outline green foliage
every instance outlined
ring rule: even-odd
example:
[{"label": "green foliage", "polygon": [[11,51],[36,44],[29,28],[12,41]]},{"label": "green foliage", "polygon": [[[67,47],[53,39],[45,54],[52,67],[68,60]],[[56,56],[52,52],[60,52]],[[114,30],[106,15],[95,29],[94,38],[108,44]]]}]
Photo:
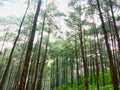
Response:
[{"label": "green foliage", "polygon": [[77,2],[78,1],[80,0],[70,0],[69,4],[67,5],[70,6],[74,6]]},{"label": "green foliage", "polygon": [[[108,71],[106,72],[105,73],[105,77],[106,85],[110,85],[111,83],[111,79],[110,72]],[[102,80],[102,72],[100,72],[99,80],[99,84],[102,86],[103,85]]]},{"label": "green foliage", "polygon": [[14,16],[8,16],[7,18],[5,17],[0,17],[0,25],[19,25],[19,20],[20,22],[19,18],[18,18]]},{"label": "green foliage", "polygon": [[120,16],[117,16],[116,19],[118,21],[120,21]]},{"label": "green foliage", "polygon": [[[111,81],[110,71],[105,72],[105,79],[106,83],[105,87],[103,86],[102,81],[102,72],[100,71],[99,79],[100,89],[101,90],[113,90],[113,87]],[[71,89],[71,83],[69,83],[62,85],[58,87],[58,90],[78,90],[77,81],[78,80],[74,80],[73,86]],[[90,84],[89,82],[89,90],[97,90],[97,88],[96,84]],[[84,85],[85,84],[81,84],[79,87],[80,90],[84,90]],[[84,78],[82,74],[81,79],[83,82],[84,83],[84,79],[82,78]],[[56,90],[56,88],[52,89],[55,90]]]},{"label": "green foliage", "polygon": [[55,16],[66,16],[64,13],[60,12],[56,12]]}]

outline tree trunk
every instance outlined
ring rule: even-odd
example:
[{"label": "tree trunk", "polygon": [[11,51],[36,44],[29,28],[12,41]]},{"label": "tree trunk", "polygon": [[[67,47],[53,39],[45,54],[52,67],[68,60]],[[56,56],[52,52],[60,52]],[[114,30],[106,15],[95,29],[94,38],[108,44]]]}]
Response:
[{"label": "tree trunk", "polygon": [[57,55],[56,62],[56,90],[58,90],[59,84],[59,77],[58,68],[59,70],[58,65],[58,57]]},{"label": "tree trunk", "polygon": [[100,59],[102,72],[102,82],[104,87],[105,85],[105,78],[104,71],[104,67],[103,63],[104,65],[103,60],[103,56],[102,58],[103,54],[102,56],[102,49],[101,51],[102,44],[100,48],[100,43],[98,38],[98,34],[97,34],[98,46],[99,51],[100,55]]},{"label": "tree trunk", "polygon": [[[21,68],[23,61],[21,60],[25,59],[23,57],[25,53],[25,50],[27,45],[25,44],[22,48],[23,50],[20,57],[17,70],[16,73],[13,87],[12,89],[14,90],[18,89],[18,83],[20,79],[21,73]],[[25,43],[25,42],[24,41],[24,43]]]},{"label": "tree trunk", "polygon": [[85,58],[85,54],[84,49],[82,37],[82,31],[81,26],[79,32],[80,30],[79,34],[80,33],[79,37],[80,41],[81,52],[82,54],[83,63],[84,73],[84,79],[85,83],[84,81],[85,86],[85,90],[88,90],[88,75],[87,62]]},{"label": "tree trunk", "polygon": [[[71,89],[73,86],[74,74],[73,69],[74,71],[73,66],[73,59],[75,58],[71,57],[70,60],[71,64],[70,62],[71,66],[70,64],[71,68]],[[72,54],[73,54],[73,53],[72,52]]]},{"label": "tree trunk", "polygon": [[119,90],[118,85],[118,83],[117,72],[113,63],[113,59],[111,49],[110,51],[110,46],[109,46],[107,33],[104,21],[100,7],[99,0],[95,0],[97,1],[97,4],[99,12],[100,17],[102,24],[102,28],[104,33],[105,41],[107,49],[108,56],[109,58],[110,66],[110,70],[112,81],[114,88],[114,90]]},{"label": "tree trunk", "polygon": [[94,34],[94,38],[95,50],[94,48],[95,56],[96,68],[96,78],[97,90],[99,90],[99,71],[98,60],[97,47],[96,35],[97,37],[96,33],[97,34],[96,30],[96,26],[94,22],[94,16],[93,18],[93,26]]},{"label": "tree trunk", "polygon": [[[40,78],[38,82],[37,89],[37,90],[41,90],[42,84],[42,80],[44,68],[46,59],[47,51],[48,44],[49,42],[50,33],[48,30],[48,35],[46,44],[44,57],[43,60],[42,67],[41,65]],[[49,26],[49,30],[50,30],[50,24]]]},{"label": "tree trunk", "polygon": [[98,58],[97,51],[96,40],[95,43],[95,55],[96,67],[96,78],[97,90],[99,90],[99,71],[98,62]]},{"label": "tree trunk", "polygon": [[36,29],[38,17],[39,15],[41,4],[41,0],[39,0],[38,3],[35,15],[32,29],[30,39],[28,43],[27,52],[26,53],[24,65],[22,75],[20,81],[20,83],[19,90],[24,90],[25,86],[26,79],[29,65],[30,58],[32,50],[33,43]]},{"label": "tree trunk", "polygon": [[77,80],[78,88],[80,84],[79,75],[79,66],[78,59],[77,46],[77,42],[76,31],[75,34],[75,52],[76,64],[76,68],[77,76]]},{"label": "tree trunk", "polygon": [[120,42],[119,33],[116,23],[114,15],[113,6],[112,2],[113,1],[109,0],[110,4],[109,3],[112,15],[113,23],[115,30],[115,34],[117,38],[118,43],[119,55],[120,53]]},{"label": "tree trunk", "polygon": [[25,18],[28,10],[29,8],[29,0],[28,1],[28,5],[24,15],[22,19],[21,23],[19,27],[18,34],[16,38],[11,51],[10,54],[7,65],[4,72],[2,79],[0,83],[0,90],[2,90],[3,87],[5,83],[7,76],[10,66],[12,60],[12,56],[16,45],[21,32],[21,28],[23,24]]},{"label": "tree trunk", "polygon": [[38,52],[37,62],[36,67],[35,74],[33,82],[33,83],[32,87],[33,85],[32,90],[35,90],[36,79],[37,79],[38,66],[40,60],[41,52],[41,48],[43,37],[43,32],[45,23],[46,15],[46,9],[45,11],[42,25],[42,29],[41,34],[39,47]]}]

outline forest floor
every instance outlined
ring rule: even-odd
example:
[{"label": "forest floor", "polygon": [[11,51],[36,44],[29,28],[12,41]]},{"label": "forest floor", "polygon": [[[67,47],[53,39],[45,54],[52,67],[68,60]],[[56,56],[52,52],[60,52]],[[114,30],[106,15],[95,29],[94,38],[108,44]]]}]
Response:
[{"label": "forest floor", "polygon": [[[102,72],[100,72],[100,76],[99,76],[99,86],[100,88],[99,88],[100,90],[115,90],[113,89],[113,86],[111,82],[110,72],[109,71],[105,72],[105,86],[103,86],[103,82],[102,82]],[[83,80],[83,76],[82,75],[80,79],[81,79],[82,82],[81,85],[79,86],[79,89],[78,89],[77,80],[74,80],[74,82],[73,82],[73,87],[71,87],[71,83],[67,83],[67,84],[65,84],[58,87],[58,89],[54,88],[53,90],[86,90],[84,89],[84,80]],[[97,90],[97,85],[95,84],[95,80],[92,81],[92,84],[89,83],[89,90]],[[119,85],[119,88],[120,88],[120,85]],[[89,78],[90,79],[90,78]],[[90,80],[89,81],[90,81]]]}]

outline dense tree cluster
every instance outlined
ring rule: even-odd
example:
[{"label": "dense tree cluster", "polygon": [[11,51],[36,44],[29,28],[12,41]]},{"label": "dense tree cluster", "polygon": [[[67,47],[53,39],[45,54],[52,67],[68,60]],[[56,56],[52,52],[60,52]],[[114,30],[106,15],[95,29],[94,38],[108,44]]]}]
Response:
[{"label": "dense tree cluster", "polygon": [[[120,16],[119,17],[120,1],[118,0],[69,0],[68,7],[69,11],[68,15],[60,11],[59,10],[54,0],[50,1],[49,0],[45,2],[41,0],[28,0],[26,4],[27,4],[26,10],[22,18],[22,19],[14,17],[0,18],[0,27],[4,26],[4,28],[0,28],[0,32],[4,34],[3,36],[0,36],[0,43],[2,42],[0,49],[0,90],[111,90],[119,90],[120,72],[120,34],[119,30],[120,28],[119,24]],[[4,1],[0,1],[0,5],[4,5]],[[11,46],[7,48],[7,44],[10,44]],[[16,1],[9,0],[13,3]],[[18,28],[18,30],[14,30],[14,28]]]}]

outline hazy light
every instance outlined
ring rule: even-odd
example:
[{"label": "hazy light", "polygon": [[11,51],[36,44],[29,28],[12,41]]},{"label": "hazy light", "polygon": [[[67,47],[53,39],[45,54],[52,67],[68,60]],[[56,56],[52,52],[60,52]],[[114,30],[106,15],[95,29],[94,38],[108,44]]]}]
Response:
[{"label": "hazy light", "polygon": [[0,14],[0,18],[1,17],[14,16],[19,17],[24,14],[25,9],[26,7],[24,3],[22,2],[16,2],[10,3],[12,2],[6,2],[4,5],[0,6],[0,12],[1,10]]}]

